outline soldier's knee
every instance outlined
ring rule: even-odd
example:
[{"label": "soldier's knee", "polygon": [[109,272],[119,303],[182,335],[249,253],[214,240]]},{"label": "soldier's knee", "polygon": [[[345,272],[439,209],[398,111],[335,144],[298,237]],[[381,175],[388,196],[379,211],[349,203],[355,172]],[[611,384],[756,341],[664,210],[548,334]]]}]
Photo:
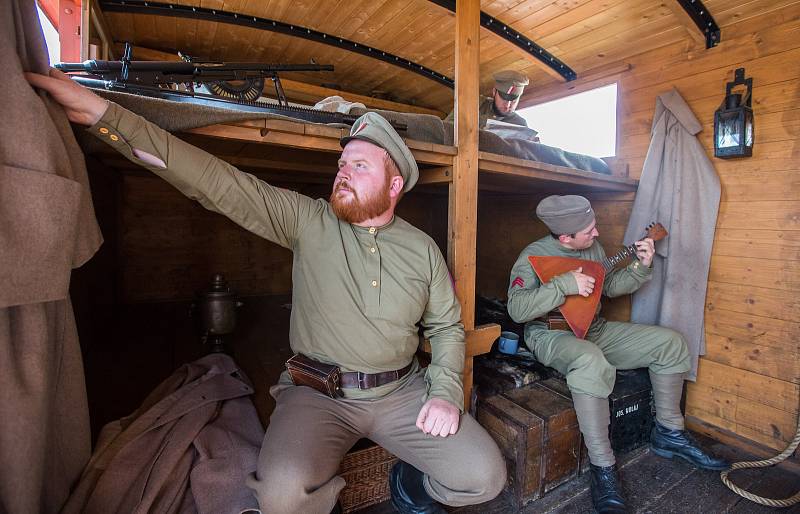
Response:
[{"label": "soldier's knee", "polygon": [[247,485],[253,490],[261,510],[266,514],[291,514],[308,511],[309,505],[321,503],[325,504],[330,503],[332,507],[339,490],[345,485],[342,478],[336,477],[318,489],[309,492],[306,487],[308,477],[304,470],[289,465],[282,468],[280,473],[271,473],[268,479],[258,479],[255,474],[251,474],[247,481]]},{"label": "soldier's knee", "polygon": [[572,363],[568,372],[578,372],[591,373],[592,375],[607,376],[613,377],[616,369],[608,362],[600,349],[596,346],[592,344],[587,344],[587,348]]},{"label": "soldier's knee", "polygon": [[600,349],[591,344],[587,344],[587,350],[574,360],[566,376],[568,385],[572,391],[599,397],[607,397],[613,389],[616,377],[616,368],[608,362]]},{"label": "soldier's knee", "polygon": [[468,493],[471,503],[477,504],[489,501],[499,495],[505,486],[507,479],[507,472],[506,463],[499,449],[495,446],[492,450],[486,449],[476,461],[474,466],[470,466],[471,470],[467,473],[462,474],[463,483],[457,486],[457,489]]},{"label": "soldier's knee", "polygon": [[666,361],[673,365],[679,365],[688,364],[690,357],[687,344],[683,336],[676,331],[666,328],[662,328],[664,341],[661,346],[662,358]]}]

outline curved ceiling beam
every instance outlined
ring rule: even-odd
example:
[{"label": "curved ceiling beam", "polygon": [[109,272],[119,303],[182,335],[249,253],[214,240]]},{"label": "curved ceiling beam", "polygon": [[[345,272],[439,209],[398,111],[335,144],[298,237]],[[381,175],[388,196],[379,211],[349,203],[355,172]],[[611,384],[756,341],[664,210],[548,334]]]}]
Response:
[{"label": "curved ceiling beam", "polygon": [[[480,16],[480,20],[481,26],[489,30],[495,34],[521,49],[526,53],[540,61],[559,76],[566,81],[571,81],[577,79],[577,74],[567,65],[531,40],[502,22],[481,11]],[[432,2],[453,12],[456,10],[456,0],[429,0]]]},{"label": "curved ceiling beam", "polygon": [[699,30],[704,34],[705,38],[706,48],[709,49],[717,45],[720,41],[721,35],[721,31],[713,17],[706,7],[702,4],[701,0],[678,0],[681,6],[691,18]]},{"label": "curved ceiling beam", "polygon": [[154,2],[147,0],[99,0],[99,6],[105,12],[119,12],[188,18],[244,26],[261,30],[266,30],[309,40],[343,49],[386,62],[413,72],[451,88],[454,88],[454,80],[436,71],[409,60],[372,47],[305,27],[289,24],[274,20],[214,9]]}]

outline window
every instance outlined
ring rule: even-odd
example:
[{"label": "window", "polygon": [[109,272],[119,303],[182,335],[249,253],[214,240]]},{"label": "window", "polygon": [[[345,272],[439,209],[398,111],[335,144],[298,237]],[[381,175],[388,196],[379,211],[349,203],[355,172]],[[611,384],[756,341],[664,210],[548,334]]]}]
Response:
[{"label": "window", "polygon": [[574,152],[599,157],[610,157],[616,154],[616,124],[617,84],[606,86],[545,103],[518,110],[518,114],[525,118],[529,127],[539,132],[540,143]]},{"label": "window", "polygon": [[37,1],[37,10],[41,26],[42,26],[46,43],[48,50],[50,64],[61,62],[60,55],[60,49],[59,36],[58,32],[44,13],[39,6]]}]

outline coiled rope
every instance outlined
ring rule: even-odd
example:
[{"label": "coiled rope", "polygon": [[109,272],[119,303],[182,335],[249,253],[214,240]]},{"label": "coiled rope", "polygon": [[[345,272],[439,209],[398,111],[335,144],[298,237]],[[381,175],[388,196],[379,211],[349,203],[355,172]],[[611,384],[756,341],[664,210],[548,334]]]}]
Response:
[{"label": "coiled rope", "polygon": [[731,468],[720,473],[722,482],[730,489],[737,494],[753,502],[772,507],[786,507],[791,506],[800,502],[800,491],[789,498],[779,500],[757,496],[733,484],[728,477],[729,473],[737,469],[741,469],[767,467],[782,462],[792,455],[796,449],[800,444],[800,412],[798,418],[798,428],[793,440],[785,450],[780,454],[768,460],[739,462],[732,464]]}]

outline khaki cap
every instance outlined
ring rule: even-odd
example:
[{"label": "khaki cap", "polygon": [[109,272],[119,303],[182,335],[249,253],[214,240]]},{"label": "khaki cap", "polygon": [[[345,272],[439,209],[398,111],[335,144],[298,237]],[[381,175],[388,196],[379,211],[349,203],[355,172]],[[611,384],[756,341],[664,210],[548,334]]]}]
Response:
[{"label": "khaki cap", "polygon": [[367,141],[384,149],[396,164],[404,181],[403,192],[407,192],[414,186],[418,179],[419,173],[417,164],[410,150],[399,135],[386,119],[374,112],[368,112],[357,119],[351,128],[350,135],[340,139],[340,144],[344,148],[347,143],[355,139]]},{"label": "khaki cap", "polygon": [[536,209],[536,216],[556,235],[569,234],[574,234],[588,227],[595,218],[595,214],[589,202],[585,197],[576,195],[553,195],[547,197],[540,202]]},{"label": "khaki cap", "polygon": [[495,88],[506,100],[512,100],[519,97],[523,92],[525,86],[529,84],[529,79],[523,74],[517,71],[511,70],[503,70],[494,74],[495,84]]}]

